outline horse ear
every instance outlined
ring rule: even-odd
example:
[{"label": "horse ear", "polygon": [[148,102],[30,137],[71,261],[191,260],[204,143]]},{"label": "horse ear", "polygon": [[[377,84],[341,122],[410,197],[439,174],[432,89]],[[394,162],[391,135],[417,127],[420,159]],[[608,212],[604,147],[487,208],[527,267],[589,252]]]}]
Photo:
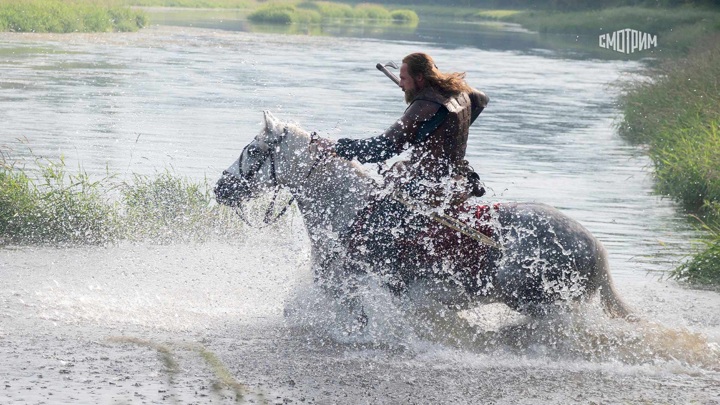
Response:
[{"label": "horse ear", "polygon": [[278,121],[274,116],[269,110],[265,110],[264,112],[263,110],[264,115],[265,125],[266,129],[273,130],[277,125]]}]

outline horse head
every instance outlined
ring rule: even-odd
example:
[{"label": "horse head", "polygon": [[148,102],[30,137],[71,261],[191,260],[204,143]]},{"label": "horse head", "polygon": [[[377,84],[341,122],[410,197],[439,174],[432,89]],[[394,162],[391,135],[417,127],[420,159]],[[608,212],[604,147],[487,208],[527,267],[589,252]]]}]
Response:
[{"label": "horse head", "polygon": [[287,129],[268,111],[264,111],[264,128],[242,151],[237,160],[223,172],[214,189],[218,203],[231,206],[236,206],[242,202],[254,197],[272,187],[277,186],[275,155],[280,143],[287,134]]}]

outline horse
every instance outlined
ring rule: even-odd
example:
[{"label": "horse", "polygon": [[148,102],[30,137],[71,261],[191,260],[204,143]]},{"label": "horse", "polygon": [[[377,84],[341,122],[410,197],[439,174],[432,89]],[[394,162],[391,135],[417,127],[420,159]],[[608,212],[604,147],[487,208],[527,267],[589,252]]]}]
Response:
[{"label": "horse", "polygon": [[[435,299],[450,308],[461,309],[485,303],[502,302],[519,313],[533,317],[545,315],[558,308],[587,300],[598,293],[604,311],[612,317],[629,318],[631,313],[615,291],[609,269],[607,253],[601,242],[579,223],[549,205],[540,203],[516,202],[485,204],[471,199],[462,212],[455,210],[455,218],[441,215],[439,219],[449,220],[438,225],[443,244],[452,248],[443,250],[431,270],[418,271],[413,281],[433,286]],[[378,191],[379,185],[357,162],[345,160],[323,150],[313,140],[314,135],[294,124],[282,122],[265,110],[263,129],[242,151],[238,159],[223,172],[214,189],[218,203],[235,207],[270,190],[288,189],[301,214],[310,239],[313,273],[317,281],[331,285],[347,284],[355,278],[357,255],[347,255],[349,241],[356,241],[363,228],[357,226],[358,213],[366,207]],[[407,255],[400,258],[408,268],[418,267],[417,257]],[[474,234],[485,239],[470,238]]]}]

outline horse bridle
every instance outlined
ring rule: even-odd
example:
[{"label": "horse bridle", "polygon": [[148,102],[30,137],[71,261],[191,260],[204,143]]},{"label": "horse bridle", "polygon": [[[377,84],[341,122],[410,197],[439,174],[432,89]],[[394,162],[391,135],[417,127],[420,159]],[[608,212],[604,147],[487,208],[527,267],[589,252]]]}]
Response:
[{"label": "horse bridle", "polygon": [[[272,199],[265,212],[263,222],[265,226],[260,228],[271,226],[279,220],[293,203],[296,198],[294,194],[292,196],[278,214],[273,217],[273,213],[275,209],[275,203],[281,187],[278,182],[277,178],[275,158],[275,152],[288,134],[288,127],[285,127],[282,134],[276,142],[270,143],[265,142],[268,147],[261,159],[252,167],[246,173],[242,173],[242,181],[247,182],[264,166],[266,161],[270,158],[270,167],[271,179],[275,187]],[[256,227],[248,220],[242,204],[238,204],[235,208],[235,211],[245,224],[251,227]],[[324,156],[320,155],[313,163],[305,178],[306,181],[313,172]],[[243,157],[246,151],[252,144],[248,144],[242,151],[238,160],[238,167],[242,168]],[[316,132],[311,132],[310,146],[319,138]],[[229,174],[227,171],[222,174]]]}]

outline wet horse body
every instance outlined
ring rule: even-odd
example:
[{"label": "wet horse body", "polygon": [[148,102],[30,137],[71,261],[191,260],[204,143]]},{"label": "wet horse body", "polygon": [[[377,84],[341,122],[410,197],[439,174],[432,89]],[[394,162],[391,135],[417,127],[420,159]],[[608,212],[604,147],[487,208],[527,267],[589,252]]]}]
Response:
[{"label": "wet horse body", "polygon": [[[629,313],[615,292],[609,272],[606,253],[601,243],[583,226],[548,205],[536,203],[504,203],[500,204],[462,207],[461,212],[452,212],[468,225],[491,237],[500,245],[499,249],[480,244],[459,233],[439,225],[421,238],[427,240],[424,251],[432,253],[419,257],[410,246],[406,252],[388,252],[409,268],[415,268],[415,279],[429,281],[439,293],[435,297],[446,304],[461,308],[482,302],[499,301],[522,313],[533,315],[546,313],[557,304],[583,300],[599,292],[605,311],[615,316],[625,316]],[[320,153],[312,144],[310,134],[295,126],[283,124],[266,111],[264,130],[243,151],[239,159],[224,172],[216,187],[218,202],[232,205],[271,187],[285,187],[291,191],[302,214],[310,238],[314,272],[318,281],[330,286],[345,284],[354,279],[355,263],[364,261],[362,255],[363,249],[348,249],[348,241],[356,240],[352,233],[357,214],[368,204],[378,185],[357,164]]]}]

